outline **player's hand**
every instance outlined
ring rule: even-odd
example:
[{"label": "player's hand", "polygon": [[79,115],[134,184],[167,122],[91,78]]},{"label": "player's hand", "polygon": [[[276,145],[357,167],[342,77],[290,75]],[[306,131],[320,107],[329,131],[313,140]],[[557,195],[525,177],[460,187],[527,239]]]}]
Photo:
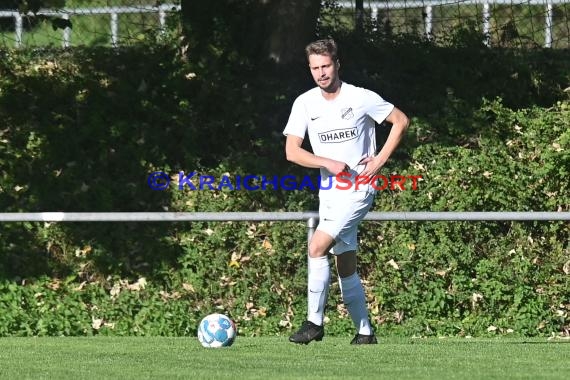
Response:
[{"label": "player's hand", "polygon": [[360,164],[364,164],[366,165],[364,169],[360,174],[360,176],[367,177],[371,178],[380,172],[381,168],[384,166],[384,162],[381,162],[378,156],[374,157],[367,157],[363,159],[358,163]]},{"label": "player's hand", "polygon": [[334,160],[330,160],[330,161],[325,167],[330,173],[336,176],[338,174],[344,172],[348,172],[350,169],[348,165],[344,162]]}]

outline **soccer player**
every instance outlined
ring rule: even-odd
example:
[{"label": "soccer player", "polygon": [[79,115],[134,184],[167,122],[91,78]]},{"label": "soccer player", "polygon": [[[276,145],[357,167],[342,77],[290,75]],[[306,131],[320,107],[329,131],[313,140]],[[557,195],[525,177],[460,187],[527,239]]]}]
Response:
[{"label": "soccer player", "polygon": [[[340,64],[335,41],[328,39],[311,42],[305,49],[311,74],[318,86],[300,95],[295,101],[283,133],[286,137],[286,159],[307,168],[319,168],[323,185],[319,191],[319,223],[308,247],[308,317],[298,331],[288,338],[292,343],[307,344],[314,340],[321,341],[324,335],[323,319],[330,281],[329,252],[334,255],[339,281],[342,299],[355,325],[356,333],[350,344],[376,344],[377,340],[369,318],[364,289],[357,271],[357,227],[372,206],[376,191],[371,181],[363,183],[362,178],[371,178],[379,172],[399,144],[409,124],[407,115],[372,91],[343,82],[339,77]],[[388,139],[376,155],[375,127],[385,120],[392,124]],[[307,132],[313,153],[302,148],[302,143]],[[346,184],[351,181],[350,189]]]}]

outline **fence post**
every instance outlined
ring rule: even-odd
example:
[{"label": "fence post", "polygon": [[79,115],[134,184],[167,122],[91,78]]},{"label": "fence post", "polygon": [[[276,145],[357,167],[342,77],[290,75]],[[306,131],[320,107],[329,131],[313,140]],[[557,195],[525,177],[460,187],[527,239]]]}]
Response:
[{"label": "fence post", "polygon": [[[63,31],[63,47],[68,48],[70,45],[70,40],[71,30],[70,28],[66,26]],[[63,19],[68,20],[69,20],[69,13],[64,13],[62,16]]]},{"label": "fence post", "polygon": [[315,229],[317,225],[318,218],[314,217],[311,217],[307,219],[307,253],[308,251],[308,245],[310,242],[315,231]]},{"label": "fence post", "polygon": [[552,44],[552,34],[553,12],[553,6],[550,2],[546,5],[545,26],[545,47],[547,48],[551,48]]},{"label": "fence post", "polygon": [[428,4],[425,8],[425,31],[427,39],[431,39],[430,38],[432,31],[432,16],[433,18],[432,11],[432,6]]},{"label": "fence post", "polygon": [[490,34],[490,6],[489,4],[486,0],[483,6],[483,26],[484,44],[488,46],[490,45],[490,39],[491,41]]},{"label": "fence post", "polygon": [[166,13],[164,9],[165,8],[161,8],[163,7],[159,8],[159,22],[161,29],[164,29],[165,27],[166,17]]},{"label": "fence post", "polygon": [[378,23],[378,7],[375,3],[372,7],[371,16],[373,23],[373,31],[376,32],[378,28],[377,29]]},{"label": "fence post", "polygon": [[14,17],[15,17],[15,27],[16,39],[15,44],[17,48],[21,47],[22,43],[23,23],[22,15],[18,12],[17,12]]},{"label": "fence post", "polygon": [[111,14],[111,34],[112,34],[111,38],[111,42],[113,47],[117,47],[118,45],[118,14],[114,12],[112,13]]}]

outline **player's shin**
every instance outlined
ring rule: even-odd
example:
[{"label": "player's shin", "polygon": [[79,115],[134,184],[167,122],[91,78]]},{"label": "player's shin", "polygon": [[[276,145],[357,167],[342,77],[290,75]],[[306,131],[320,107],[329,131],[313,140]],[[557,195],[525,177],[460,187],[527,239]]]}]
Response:
[{"label": "player's shin", "polygon": [[343,301],[352,319],[358,333],[364,335],[372,335],[373,333],[368,316],[367,306],[364,289],[357,273],[355,273],[350,276],[342,278],[339,278],[339,280]]},{"label": "player's shin", "polygon": [[309,257],[308,292],[308,320],[318,325],[323,325],[324,313],[325,306],[327,302],[328,291],[330,283],[330,265],[327,256],[316,258]]}]

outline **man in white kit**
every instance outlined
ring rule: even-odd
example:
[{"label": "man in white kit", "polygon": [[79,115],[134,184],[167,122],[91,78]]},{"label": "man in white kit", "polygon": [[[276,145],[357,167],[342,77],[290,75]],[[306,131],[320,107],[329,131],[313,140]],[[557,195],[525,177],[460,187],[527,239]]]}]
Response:
[{"label": "man in white kit", "polygon": [[[283,133],[286,137],[286,156],[288,160],[304,167],[320,169],[322,186],[319,192],[319,224],[309,244],[308,251],[308,316],[300,329],[288,339],[294,343],[307,344],[314,340],[321,341],[324,335],[323,319],[330,281],[329,252],[334,255],[343,301],[356,327],[356,334],[350,344],[376,344],[377,340],[369,319],[365,293],[357,269],[357,227],[371,207],[376,191],[370,181],[364,183],[357,178],[371,178],[380,171],[400,142],[409,123],[408,116],[374,92],[342,82],[339,77],[339,63],[336,43],[329,39],[316,41],[305,48],[310,70],[317,87],[302,94],[295,100],[288,122]],[[375,126],[385,120],[393,125],[384,145],[376,155]],[[301,148],[306,132],[309,137],[313,153]],[[338,175],[342,176],[342,186],[339,186]],[[348,190],[346,184],[348,178],[352,184]]]}]

